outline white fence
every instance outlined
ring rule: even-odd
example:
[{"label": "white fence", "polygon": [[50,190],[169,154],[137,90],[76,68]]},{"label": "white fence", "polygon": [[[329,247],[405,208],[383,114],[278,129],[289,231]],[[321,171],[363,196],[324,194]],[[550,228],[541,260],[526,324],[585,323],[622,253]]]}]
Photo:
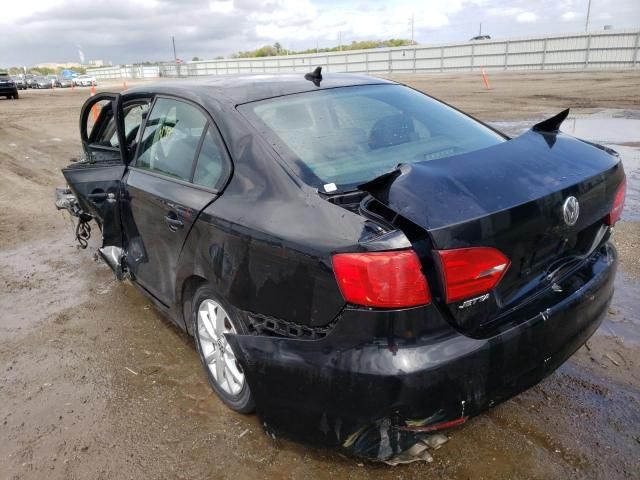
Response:
[{"label": "white fence", "polygon": [[167,77],[251,73],[307,72],[317,66],[323,66],[324,71],[375,74],[449,72],[485,70],[547,70],[590,69],[617,69],[638,68],[640,64],[640,30],[608,30],[596,32],[500,40],[477,41],[451,44],[413,46],[271,57],[213,60],[189,62],[180,65],[168,64],[157,66],[130,66],[87,69],[98,78],[147,78],[160,76]]},{"label": "white fence", "polygon": [[158,78],[160,75],[160,66],[156,65],[126,65],[122,66],[117,66],[97,68],[93,69],[88,67],[87,73],[96,77],[96,79],[127,79],[150,78]]}]

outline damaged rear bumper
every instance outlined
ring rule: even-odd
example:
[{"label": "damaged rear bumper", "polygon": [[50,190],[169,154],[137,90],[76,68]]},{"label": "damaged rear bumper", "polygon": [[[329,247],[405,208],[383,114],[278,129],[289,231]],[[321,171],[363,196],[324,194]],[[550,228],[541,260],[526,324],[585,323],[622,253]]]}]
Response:
[{"label": "damaged rear bumper", "polygon": [[488,338],[471,338],[453,329],[441,316],[434,305],[397,311],[376,311],[352,308],[345,309],[332,332],[321,340],[310,341],[261,336],[229,336],[229,341],[245,371],[262,421],[268,432],[311,444],[342,447],[359,456],[387,460],[412,446],[422,432],[456,424],[534,385],[568,359],[598,328],[613,293],[613,283],[617,262],[615,249],[607,243],[592,261],[586,261],[583,285],[577,286],[572,278],[572,292],[559,302],[514,326],[505,327]]}]

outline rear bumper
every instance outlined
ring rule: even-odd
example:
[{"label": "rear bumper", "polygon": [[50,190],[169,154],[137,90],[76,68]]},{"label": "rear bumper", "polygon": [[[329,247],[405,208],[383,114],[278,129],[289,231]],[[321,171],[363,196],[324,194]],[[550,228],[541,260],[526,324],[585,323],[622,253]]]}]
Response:
[{"label": "rear bumper", "polygon": [[6,86],[0,86],[0,96],[7,95],[12,95],[17,93],[19,89],[15,86],[10,86],[12,87]]},{"label": "rear bumper", "polygon": [[308,443],[343,447],[357,455],[384,460],[410,447],[415,441],[416,432],[444,422],[462,421],[534,385],[568,359],[598,328],[612,296],[617,257],[615,249],[607,243],[595,258],[585,264],[584,281],[580,286],[571,278],[573,293],[553,306],[489,338],[474,339],[457,332],[442,318],[434,305],[399,311],[373,311],[347,308],[332,332],[323,340],[309,341],[259,336],[230,336],[229,341],[244,369],[260,415],[266,428],[274,433]]}]

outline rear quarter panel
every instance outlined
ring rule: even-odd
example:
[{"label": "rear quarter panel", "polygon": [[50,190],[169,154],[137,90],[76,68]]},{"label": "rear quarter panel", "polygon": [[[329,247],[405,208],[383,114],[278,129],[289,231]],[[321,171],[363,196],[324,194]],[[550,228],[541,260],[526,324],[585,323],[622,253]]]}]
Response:
[{"label": "rear quarter panel", "polygon": [[[235,111],[219,112],[210,110],[222,133],[234,163],[234,169],[231,179],[220,197],[201,212],[188,237],[179,262],[176,298],[181,299],[183,281],[194,274],[205,279],[235,308],[302,324],[317,326],[329,323],[337,316],[345,304],[335,279],[331,265],[331,254],[336,251],[356,249],[364,230],[365,219],[323,200],[315,191],[304,185],[288,171],[262,139],[255,136],[246,122]],[[225,121],[218,121],[222,114]]]}]

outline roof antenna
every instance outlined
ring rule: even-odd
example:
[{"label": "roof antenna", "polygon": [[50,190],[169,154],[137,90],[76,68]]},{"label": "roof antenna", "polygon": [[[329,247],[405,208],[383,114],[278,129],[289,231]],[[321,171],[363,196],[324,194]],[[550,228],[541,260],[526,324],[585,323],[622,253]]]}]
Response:
[{"label": "roof antenna", "polygon": [[313,72],[305,74],[304,78],[307,80],[312,81],[316,87],[319,87],[323,77],[321,73],[322,67],[318,66]]}]

